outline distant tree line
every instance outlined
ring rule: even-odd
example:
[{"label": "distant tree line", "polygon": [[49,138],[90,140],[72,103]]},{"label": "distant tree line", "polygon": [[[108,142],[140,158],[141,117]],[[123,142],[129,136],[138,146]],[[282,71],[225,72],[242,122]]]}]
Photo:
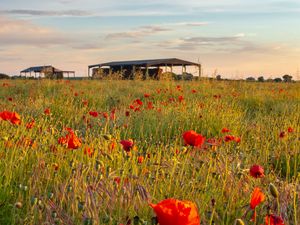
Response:
[{"label": "distant tree line", "polygon": [[[270,79],[272,78],[266,79],[262,76],[261,76],[256,79],[253,77],[248,77],[244,80],[251,82],[256,82],[254,81],[261,82],[286,82],[284,83],[294,82],[293,79],[294,78],[290,75],[286,74],[286,75],[272,79]],[[216,78],[216,80],[224,80],[221,77],[221,75],[217,75]],[[225,80],[227,80],[226,78]]]}]

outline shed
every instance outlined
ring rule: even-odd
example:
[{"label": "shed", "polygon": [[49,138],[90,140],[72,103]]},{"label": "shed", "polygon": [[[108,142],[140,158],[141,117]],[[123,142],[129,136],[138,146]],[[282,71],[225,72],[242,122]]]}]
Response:
[{"label": "shed", "polygon": [[54,67],[50,65],[46,65],[48,66],[38,66],[30,67],[21,71],[20,72],[21,77],[23,74],[26,78],[29,74],[29,77],[33,77],[33,74],[35,78],[40,77],[43,75],[44,77],[55,78],[63,78],[63,77],[66,73],[67,77],[69,77],[71,73],[75,78],[75,71],[71,71],[61,70]]},{"label": "shed", "polygon": [[154,73],[158,74],[161,68],[165,68],[167,72],[168,67],[172,73],[173,71],[173,67],[182,67],[182,74],[186,72],[186,66],[194,66],[198,67],[199,77],[201,76],[201,64],[188,61],[175,58],[168,58],[166,59],[156,59],[144,60],[122,61],[118,61],[96,64],[88,66],[88,75],[90,78],[91,72],[95,69],[104,69],[104,72],[109,75],[113,72],[120,72],[124,73],[124,78],[128,78],[133,77],[134,73],[138,69],[143,72],[146,78],[150,76],[156,77]]}]

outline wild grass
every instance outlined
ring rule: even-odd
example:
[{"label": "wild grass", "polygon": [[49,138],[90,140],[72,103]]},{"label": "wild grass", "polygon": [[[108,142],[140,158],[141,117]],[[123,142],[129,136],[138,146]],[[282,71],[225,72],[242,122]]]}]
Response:
[{"label": "wild grass", "polygon": [[[267,197],[266,201],[257,209],[258,217],[256,225],[264,223],[264,216],[271,211],[275,213],[279,211],[286,224],[300,224],[300,158],[299,154],[300,146],[300,83],[287,84],[203,81],[180,82],[166,81],[5,81],[9,84],[0,87],[0,111],[7,110],[16,112],[21,115],[22,124],[18,126],[5,121],[0,121],[0,224],[127,224],[130,219],[132,224],[138,215],[140,224],[151,224],[151,218],[155,216],[148,203],[156,203],[167,198],[191,200],[197,204],[202,224],[217,224],[232,225],[237,218],[243,218],[246,224],[250,224],[251,214],[242,217],[249,206],[251,193],[255,187],[260,187]],[[207,138],[224,139],[225,134],[220,131],[225,127],[231,130],[229,134],[242,138],[240,143],[222,141],[218,146],[205,145],[203,149],[194,149],[190,146],[185,146],[181,135],[188,130],[195,130]],[[58,138],[66,134],[65,127],[72,128],[82,140],[82,146],[74,151],[58,144]],[[254,163],[263,166],[266,177],[259,179],[250,178],[249,169]],[[128,155],[118,142],[125,139],[133,139],[136,147]],[[279,191],[280,209],[276,204],[268,189],[270,183],[275,184]],[[139,111],[135,112],[128,107],[138,98],[144,103]],[[85,147],[94,148],[95,152],[92,156],[84,154]],[[35,126],[31,129],[26,129],[26,123],[35,120]],[[95,118],[89,115],[90,110],[99,112],[99,116]],[[138,163],[138,156],[144,156],[144,162]],[[50,109],[51,115],[43,114],[46,108]],[[148,110],[148,102],[153,102],[153,108]],[[115,119],[109,117],[115,108]],[[279,134],[285,130],[285,136],[280,139]],[[216,203],[214,208],[211,203],[213,198]],[[290,127],[294,130],[290,133],[286,131]],[[108,118],[104,117],[102,113],[108,113]],[[24,138],[31,140],[30,144],[26,142]],[[179,96],[183,96],[184,100],[179,101]],[[151,97],[144,97],[145,92]],[[131,115],[125,116],[127,110]]]}]

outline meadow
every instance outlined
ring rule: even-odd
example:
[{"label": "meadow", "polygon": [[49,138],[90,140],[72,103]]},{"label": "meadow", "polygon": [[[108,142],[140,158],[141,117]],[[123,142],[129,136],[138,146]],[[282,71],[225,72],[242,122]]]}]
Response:
[{"label": "meadow", "polygon": [[[187,225],[206,224],[228,225],[237,224],[276,224],[295,225],[300,224],[300,83],[259,83],[232,81],[95,81],[91,80],[81,81],[51,81],[8,80],[1,81],[0,97],[0,224],[104,224],[123,225],[136,224]],[[168,199],[187,200],[184,204],[162,206],[172,208],[169,218],[178,222],[165,222],[164,211],[156,211],[154,205]],[[182,215],[188,217],[192,211],[199,216],[196,220],[179,223]]]}]

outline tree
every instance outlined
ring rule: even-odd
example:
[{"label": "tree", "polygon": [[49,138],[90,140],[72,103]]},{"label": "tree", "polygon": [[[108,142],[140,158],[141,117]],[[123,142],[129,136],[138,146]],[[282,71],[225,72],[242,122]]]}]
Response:
[{"label": "tree", "polygon": [[292,79],[293,77],[287,74],[282,77],[284,82],[292,82]]},{"label": "tree", "polygon": [[0,74],[0,79],[9,79],[10,77],[8,75],[1,73]]},{"label": "tree", "polygon": [[255,81],[255,78],[253,77],[250,77],[246,78],[246,81]]},{"label": "tree", "polygon": [[272,81],[277,82],[282,82],[282,79],[280,78],[276,78]]},{"label": "tree", "polygon": [[263,76],[261,76],[257,78],[257,81],[260,82],[264,82],[265,81]]},{"label": "tree", "polygon": [[221,75],[217,75],[216,78],[218,80],[222,80]]}]

